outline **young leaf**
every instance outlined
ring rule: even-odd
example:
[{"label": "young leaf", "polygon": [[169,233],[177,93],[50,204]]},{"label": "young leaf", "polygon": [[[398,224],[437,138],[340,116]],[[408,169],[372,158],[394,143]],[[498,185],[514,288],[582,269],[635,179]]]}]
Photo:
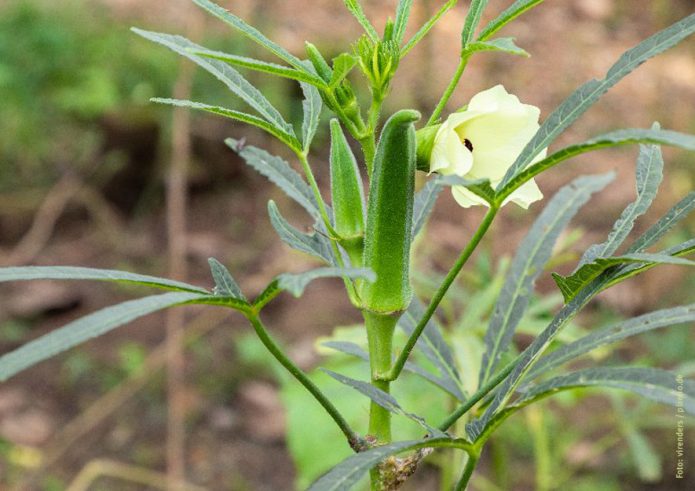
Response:
[{"label": "young leaf", "polygon": [[517,17],[544,1],[545,0],[517,0],[489,23],[485,27],[479,35],[478,40],[482,41],[488,39],[504,26]]},{"label": "young leaf", "polygon": [[374,274],[371,270],[364,268],[345,268],[328,267],[315,269],[302,273],[286,273],[279,275],[276,279],[278,288],[289,292],[296,297],[300,297],[303,293],[305,288],[311,281],[322,278],[339,278],[362,279],[368,282],[373,282],[376,278]]},{"label": "young leaf", "polygon": [[[455,396],[460,400],[465,399],[461,379],[455,364],[453,353],[441,334],[441,329],[434,320],[430,318],[422,334],[418,339],[416,345],[427,359],[435,366],[441,375],[442,379],[446,380],[451,389],[455,391]],[[408,308],[399,321],[398,325],[408,336],[412,333],[417,323],[423,316],[425,309],[418,299],[414,297]]]},{"label": "young leaf", "polygon": [[632,253],[620,256],[605,258],[599,258],[590,263],[583,266],[570,276],[564,277],[554,272],[552,276],[566,301],[567,303],[575,297],[579,291],[604,272],[611,268],[632,263],[643,263],[640,265],[672,264],[690,266],[695,265],[695,262],[665,254]]},{"label": "young leaf", "polygon": [[125,302],[118,305],[109,307],[81,318],[26,344],[15,350],[0,356],[0,381],[4,381],[23,370],[92,338],[102,335],[135,319],[162,309],[177,305],[194,302],[210,295],[202,295],[198,293],[177,292],[151,296]]},{"label": "young leaf", "polygon": [[408,451],[417,450],[423,448],[433,448],[442,447],[449,448],[470,449],[470,443],[463,439],[443,438],[428,439],[396,442],[378,446],[368,450],[352,455],[337,465],[312,484],[308,491],[349,491],[369,470],[387,457]]},{"label": "young leaf", "polygon": [[555,195],[534,223],[519,247],[513,261],[504,285],[496,303],[485,337],[486,349],[482,360],[479,381],[481,387],[494,372],[500,357],[508,347],[514,333],[528,305],[535,281],[542,272],[545,264],[550,258],[555,242],[570,221],[593,194],[603,189],[615,177],[611,173],[606,175],[581,177],[564,187]]},{"label": "young leaf", "polygon": [[312,141],[315,135],[319,124],[319,120],[322,107],[322,100],[318,89],[312,85],[302,82],[301,87],[304,95],[303,106],[303,117],[302,132],[303,152],[308,153]]},{"label": "young leaf", "polygon": [[227,86],[233,92],[253,108],[282,133],[294,136],[294,132],[292,128],[261,92],[252,85],[237,71],[227,64],[217,60],[201,57],[192,53],[206,49],[181,36],[153,32],[132,28],[132,31],[149,40],[160,44],[189,59],[213,75]]},{"label": "young leaf", "polygon": [[269,39],[253,27],[248,24],[238,17],[216,4],[208,0],[192,0],[199,6],[237,30],[242,34],[266,49],[298,70],[302,71],[306,70],[301,60],[291,54],[286,50]]},{"label": "young leaf", "polygon": [[[459,388],[444,377],[435,375],[417,364],[411,362],[407,362],[404,366],[404,370],[419,376],[435,385],[460,401],[462,401],[463,397]],[[357,344],[351,342],[339,341],[328,341],[321,344],[324,346],[349,355],[354,356],[363,360],[369,362],[369,354]]]},{"label": "young leaf", "polygon": [[270,123],[258,117],[238,111],[218,106],[213,106],[202,103],[184,100],[161,98],[152,98],[151,101],[157,103],[189,108],[200,110],[232,119],[238,121],[246,123],[259,128],[274,136],[294,150],[301,148],[301,145],[293,134],[287,133]]},{"label": "young leaf", "polygon": [[695,136],[666,130],[654,129],[624,129],[598,136],[579,144],[572,145],[562,149],[539,161],[530,165],[519,173],[504,186],[499,186],[497,190],[498,200],[503,199],[526,182],[548,169],[564,161],[584,153],[605,148],[637,143],[646,143],[672,146],[689,150],[695,150]]},{"label": "young leaf", "polygon": [[372,41],[376,42],[379,40],[379,36],[376,30],[372,24],[367,18],[358,0],[342,0],[347,8],[352,14],[361,26]]},{"label": "young leaf", "polygon": [[573,342],[565,345],[542,357],[524,379],[529,381],[550,371],[599,347],[654,329],[691,322],[695,322],[695,304],[660,310],[627,320],[621,321],[593,332],[588,335]]},{"label": "young leaf", "polygon": [[413,224],[412,237],[415,238],[425,225],[433,209],[437,199],[442,189],[442,187],[436,179],[430,179],[420,191],[415,194],[413,210]]},{"label": "young leaf", "polygon": [[337,88],[355,66],[358,61],[356,57],[348,53],[341,53],[340,55],[333,59],[333,66],[329,86],[334,89]]},{"label": "young leaf", "polygon": [[627,250],[628,253],[639,252],[644,250],[654,244],[659,240],[675,225],[682,219],[686,217],[695,207],[695,192],[691,192],[673,207],[662,217],[635,241]]},{"label": "young leaf", "polygon": [[447,435],[441,431],[428,425],[423,418],[408,412],[404,410],[392,395],[366,382],[350,378],[325,368],[321,368],[322,371],[338,381],[356,390],[370,399],[376,404],[393,413],[399,415],[404,416],[419,424],[428,431],[430,436],[435,437],[446,437]]},{"label": "young leaf", "polygon": [[204,49],[191,52],[196,55],[221,61],[229,64],[289,79],[308,83],[318,87],[325,87],[325,82],[315,75],[277,64],[236,55],[218,51]]},{"label": "young leaf", "polygon": [[411,11],[413,0],[399,0],[394,24],[393,39],[396,43],[401,44],[405,35],[408,21]]},{"label": "young leaf", "polygon": [[482,14],[487,5],[488,0],[472,0],[469,10],[466,17],[462,34],[462,48],[466,49],[473,39],[475,30],[480,22]]},{"label": "young leaf", "polygon": [[224,142],[242,157],[246,163],[279,187],[291,198],[305,209],[315,220],[320,220],[321,216],[314,196],[309,186],[298,173],[293,170],[287,162],[280,158],[272,155],[259,148],[247,145],[240,145],[238,140],[229,138]]},{"label": "young leaf", "polygon": [[0,268],[0,282],[31,280],[85,280],[108,281],[135,284],[167,290],[206,294],[210,294],[206,289],[178,281],[146,275],[131,273],[122,271],[66,266],[53,266],[49,267],[39,266],[28,266],[24,267],[14,267]]},{"label": "young leaf", "polygon": [[476,41],[469,44],[465,49],[465,53],[472,53],[482,51],[491,51],[502,52],[514,55],[529,57],[530,54],[515,44],[514,38],[499,38],[487,41]]},{"label": "young leaf", "polygon": [[584,253],[575,272],[584,266],[599,258],[605,258],[611,256],[625,240],[632,229],[637,218],[645,213],[654,200],[663,177],[663,160],[660,148],[655,145],[647,146],[641,145],[637,163],[636,179],[637,191],[637,200],[626,207],[619,218],[615,223],[606,241],[602,243],[593,245]]},{"label": "young leaf", "polygon": [[209,258],[208,261],[215,284],[214,294],[227,297],[232,297],[240,300],[247,301],[239,286],[225,266],[214,258]]},{"label": "young leaf", "polygon": [[553,378],[545,382],[531,387],[514,403],[514,407],[520,407],[562,390],[594,386],[614,388],[629,391],[654,401],[674,406],[681,405],[689,414],[695,414],[695,381],[685,379],[681,384],[676,381],[677,374],[662,369],[639,367],[602,367],[586,369]]},{"label": "young leaf", "polygon": [[555,110],[542,125],[507,172],[501,183],[503,188],[515,175],[523,170],[543,149],[548,147],[557,137],[597,101],[607,91],[644,62],[670,48],[695,32],[695,14],[692,14],[669,27],[648,38],[623,54],[617,62],[611,67],[603,80],[593,80],[580,87]]},{"label": "young leaf", "polygon": [[401,58],[405,56],[418,42],[424,38],[439,20],[446,13],[455,6],[458,0],[448,0],[417,32],[406,44],[401,50]]},{"label": "young leaf", "polygon": [[330,245],[330,239],[318,233],[306,234],[299,231],[287,222],[281,215],[275,203],[272,200],[268,202],[268,211],[272,225],[283,242],[293,249],[303,252],[318,258],[332,265],[338,265]]}]

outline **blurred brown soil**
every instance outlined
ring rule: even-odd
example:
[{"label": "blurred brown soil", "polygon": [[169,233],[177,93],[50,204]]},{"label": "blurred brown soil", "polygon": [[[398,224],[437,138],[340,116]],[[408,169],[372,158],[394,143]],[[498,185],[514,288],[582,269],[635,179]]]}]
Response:
[{"label": "blurred brown soil", "polygon": [[[544,116],[583,81],[602,76],[620,52],[693,10],[691,1],[589,0],[581,2],[548,2],[504,30],[533,56],[529,60],[494,54],[475,57],[449,108],[454,110],[479,91],[501,82],[523,101],[540,107]],[[247,135],[253,143],[279,153],[278,145],[247,129],[196,115],[195,134],[196,161],[189,219],[189,258],[192,283],[211,287],[206,258],[215,257],[226,264],[249,294],[257,293],[276,273],[309,269],[311,260],[286,248],[274,234],[267,220],[266,201],[273,198],[293,223],[302,228],[311,226],[310,220],[280,192],[251,171],[220,143],[227,136]],[[191,481],[214,490],[291,490],[294,469],[284,447],[282,413],[271,375],[235,374],[237,358],[231,339],[249,330],[241,318],[233,315],[228,323],[209,334],[202,347],[212,353],[205,366],[219,370],[213,398],[196,383],[206,377],[195,364],[204,356],[191,354],[187,363],[190,374],[189,473]],[[657,119],[665,129],[695,132],[695,41],[690,41],[643,66],[614,89],[559,140],[558,146],[623,127],[647,128]],[[144,212],[107,200],[122,225],[116,238],[96,222],[81,203],[69,203],[51,238],[32,264],[65,264],[122,269],[150,274],[164,274],[166,265],[163,203],[159,194]],[[53,435],[105,391],[98,372],[82,374],[77,382],[71,381],[65,354],[29,370],[0,387],[0,438],[41,450],[50,449]],[[106,456],[131,460],[162,471],[165,421],[161,376],[153,376],[151,384],[105,423],[77,442],[49,472],[67,482],[92,458]],[[0,289],[0,323],[18,317],[32,326],[22,341],[0,341],[3,352],[94,310],[133,297],[133,290],[80,282],[61,284],[45,283],[3,285]],[[257,21],[273,39],[300,54],[306,37],[325,50],[333,53],[357,36],[358,27],[337,0],[242,0],[221,3],[241,16]],[[283,295],[268,308],[267,323],[302,366],[309,367],[317,360],[311,351],[313,338],[360,319],[344,298],[340,281],[326,281],[310,286],[300,301]],[[467,1],[440,22],[430,39],[403,61],[387,110],[410,105],[429,111],[455,67],[458,39]],[[634,149],[589,154],[548,173],[538,180],[547,197],[578,174],[617,171],[617,180],[573,222],[585,232],[575,250],[601,239],[634,192]],[[428,230],[430,257],[422,264],[439,271],[446,270],[479,221],[482,210],[462,211],[444,192]],[[670,268],[603,295],[600,301],[625,314],[641,313],[661,304],[686,273]],[[117,347],[129,339],[153,348],[163,341],[163,315],[147,317],[79,348],[101,366],[118,365]],[[691,155],[666,149],[666,179],[655,206],[637,226],[638,232],[694,187]],[[176,31],[181,19],[167,2],[104,0],[124,22],[137,18],[139,25]],[[507,208],[484,244],[498,258],[513,251],[542,205],[534,205],[529,212]],[[364,1],[369,16],[384,21],[396,1]],[[327,188],[326,148],[318,149],[314,164],[321,188]],[[18,238],[30,225],[31,212],[12,215]],[[510,2],[491,0],[488,19]],[[415,2],[414,19],[424,19],[424,5],[438,2]],[[11,250],[16,238],[0,238],[1,251]],[[0,461],[0,490],[3,484],[7,464]],[[219,32],[225,27],[208,19],[209,28]],[[552,283],[543,280],[539,288],[551,291]],[[115,486],[98,489],[139,489]]]}]

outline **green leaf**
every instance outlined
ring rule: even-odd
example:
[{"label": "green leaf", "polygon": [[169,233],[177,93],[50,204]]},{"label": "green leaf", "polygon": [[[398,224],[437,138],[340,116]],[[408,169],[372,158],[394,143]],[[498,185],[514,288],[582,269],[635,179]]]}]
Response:
[{"label": "green leaf", "polygon": [[442,188],[437,179],[430,179],[420,191],[415,194],[413,209],[413,227],[412,234],[413,240],[417,235],[427,222]]},{"label": "green leaf", "polygon": [[[419,376],[435,385],[460,401],[463,399],[460,389],[454,384],[444,377],[435,375],[424,368],[412,362],[407,362],[404,366],[404,370]],[[341,341],[326,341],[321,345],[332,349],[361,359],[369,363],[369,354],[356,343]]]},{"label": "green leaf", "polygon": [[508,170],[501,183],[503,187],[529,164],[543,149],[548,147],[557,137],[597,101],[604,94],[614,85],[644,62],[670,48],[695,32],[695,13],[650,37],[623,54],[617,62],[611,67],[603,80],[592,80],[580,87],[557,108],[540,127],[536,134],[524,149],[514,163]]},{"label": "green leaf", "polygon": [[153,32],[132,28],[133,32],[149,40],[160,44],[189,59],[213,75],[222,82],[234,93],[262,115],[266,120],[280,132],[294,137],[293,127],[287,123],[279,112],[272,105],[263,94],[246,80],[240,73],[224,62],[198,56],[192,53],[197,51],[206,49],[181,36]]},{"label": "green leaf", "polygon": [[[422,353],[438,370],[443,380],[446,380],[450,389],[455,391],[455,396],[460,400],[464,400],[465,396],[462,384],[451,349],[442,336],[441,329],[434,320],[430,319],[418,340],[416,345]],[[397,325],[408,335],[412,334],[419,320],[423,317],[425,309],[421,302],[414,297],[405,313],[401,317]]]},{"label": "green leaf", "polygon": [[419,424],[428,431],[430,436],[437,437],[446,437],[445,433],[427,424],[424,419],[403,409],[393,396],[374,386],[369,383],[354,379],[321,367],[322,371],[338,381],[356,390],[370,399],[375,403],[392,413],[406,417]]},{"label": "green leaf", "polygon": [[214,258],[209,258],[208,261],[215,284],[214,294],[227,297],[232,297],[240,300],[247,301],[239,286],[225,266]]},{"label": "green leaf", "polygon": [[462,34],[462,48],[465,49],[471,42],[474,36],[475,30],[480,22],[482,14],[488,3],[488,0],[472,0],[469,10],[466,17]]},{"label": "green leaf", "polygon": [[207,0],[193,0],[196,4],[235,29],[245,36],[261,46],[300,71],[306,71],[301,61],[296,57],[280,46],[269,39],[256,29],[248,24],[238,17],[216,4]]},{"label": "green leaf", "polygon": [[519,356],[512,371],[498,387],[492,400],[481,417],[467,424],[466,429],[467,434],[471,440],[476,440],[493,424],[498,413],[502,411],[522,379],[528,372],[556,337],[562,328],[566,326],[583,307],[609,283],[609,278],[605,275],[598,278],[582,290],[567,304],[558,312],[550,323]]},{"label": "green leaf", "polygon": [[272,200],[268,202],[268,211],[272,225],[283,242],[293,249],[303,252],[318,258],[332,265],[338,265],[331,248],[330,239],[315,232],[312,234],[306,234],[299,231],[287,222],[281,215],[275,203]]},{"label": "green leaf", "polygon": [[561,347],[541,358],[524,379],[529,381],[550,371],[599,347],[654,329],[691,322],[695,322],[695,303],[686,306],[664,309],[612,324],[577,340]]},{"label": "green leaf", "polygon": [[168,290],[206,294],[210,293],[203,288],[177,281],[157,277],[114,270],[96,269],[83,267],[61,266],[28,266],[24,267],[16,267],[0,268],[0,282],[31,280],[85,280],[108,281],[135,284]]},{"label": "green leaf", "polygon": [[351,13],[362,27],[371,40],[375,42],[379,41],[379,36],[376,30],[372,24],[367,18],[358,0],[343,0],[344,4]]},{"label": "green leaf", "polygon": [[437,182],[442,185],[451,186],[460,186],[464,187],[484,200],[489,204],[495,204],[495,191],[491,186],[489,179],[483,178],[471,180],[456,175],[438,176],[437,178]]},{"label": "green leaf", "polygon": [[339,278],[362,279],[369,282],[373,282],[376,278],[374,274],[371,270],[364,268],[345,268],[328,267],[324,268],[319,268],[300,273],[286,273],[279,275],[276,279],[278,288],[289,292],[296,297],[300,297],[309,283],[314,280],[324,278]]},{"label": "green leaf", "polygon": [[249,69],[297,81],[304,82],[320,87],[325,87],[325,82],[318,77],[309,73],[273,63],[213,50],[203,49],[192,51],[192,53],[198,56],[218,60],[232,65]]},{"label": "green leaf", "polygon": [[199,293],[176,292],[152,296],[125,302],[118,305],[109,307],[81,318],[26,344],[19,348],[0,357],[0,381],[4,381],[18,373],[40,362],[58,354],[92,338],[102,335],[135,319],[154,312],[176,305],[194,302],[206,296]]},{"label": "green leaf", "polygon": [[663,158],[659,147],[655,145],[647,146],[641,145],[638,158],[636,175],[637,193],[637,200],[626,207],[619,218],[615,223],[606,241],[602,243],[593,245],[586,250],[579,263],[578,269],[593,262],[594,260],[611,256],[626,239],[633,227],[636,219],[647,211],[656,196],[658,189],[663,177]]},{"label": "green leaf", "polygon": [[356,57],[348,53],[341,53],[340,55],[333,59],[333,66],[330,80],[329,87],[334,89],[338,87],[356,65],[358,61]]},{"label": "green leaf", "polygon": [[569,276],[562,276],[556,273],[552,275],[566,302],[568,302],[574,298],[579,291],[600,275],[611,268],[624,265],[631,263],[643,263],[640,265],[672,264],[690,266],[694,266],[695,262],[665,254],[632,253],[620,256],[605,258],[599,258],[590,263],[586,264],[579,268],[576,272]]},{"label": "green leaf", "polygon": [[478,40],[484,40],[488,39],[508,23],[525,12],[543,2],[545,0],[517,0],[489,23],[485,27],[479,35]]},{"label": "green leaf", "polygon": [[424,38],[439,20],[446,13],[455,6],[458,0],[448,0],[417,32],[406,44],[401,50],[401,58],[405,56],[408,52]]},{"label": "green leaf", "polygon": [[312,484],[308,491],[349,491],[361,478],[370,469],[386,458],[403,452],[427,448],[445,447],[450,448],[458,448],[466,450],[470,448],[470,443],[462,439],[444,438],[427,439],[397,442],[378,446],[366,451],[355,454],[344,460]]},{"label": "green leaf", "polygon": [[288,163],[281,158],[271,155],[265,151],[256,147],[245,145],[240,145],[238,140],[229,138],[224,142],[242,157],[246,163],[279,187],[291,198],[305,209],[317,221],[322,220],[318,205],[310,187],[298,173],[292,169]]},{"label": "green leaf", "polygon": [[695,150],[695,136],[666,130],[644,129],[624,129],[597,136],[585,142],[564,148],[537,162],[530,165],[519,173],[504,186],[499,186],[497,190],[498,202],[500,202],[523,184],[544,171],[564,161],[581,154],[600,149],[637,143],[648,143],[673,146],[689,150]]},{"label": "green leaf", "polygon": [[303,106],[302,140],[304,153],[308,153],[309,149],[317,130],[322,107],[322,101],[321,96],[317,88],[307,83],[302,82],[301,87],[304,95]]},{"label": "green leaf", "polygon": [[409,17],[411,12],[413,0],[399,0],[395,18],[393,39],[397,44],[401,44],[405,35],[406,30]]},{"label": "green leaf", "polygon": [[644,233],[628,248],[627,252],[629,253],[642,251],[654,244],[659,240],[675,225],[682,219],[686,217],[695,207],[695,192],[691,192],[673,207],[662,217]]},{"label": "green leaf", "polygon": [[629,391],[654,401],[669,405],[683,407],[689,414],[695,414],[695,381],[686,379],[682,383],[682,390],[678,390],[680,385],[676,380],[677,374],[662,369],[639,367],[603,367],[599,368],[591,368],[556,377],[527,389],[515,403],[513,407],[522,407],[530,403],[553,394],[559,391],[583,387],[599,386]]},{"label": "green leaf", "polygon": [[274,136],[293,149],[298,149],[302,146],[293,135],[284,132],[273,125],[258,117],[245,113],[218,106],[213,106],[202,103],[184,100],[161,98],[152,98],[151,101],[157,103],[189,108],[200,110],[232,119],[238,121],[246,123],[259,128]]},{"label": "green leaf", "polygon": [[604,175],[581,177],[561,189],[548,204],[535,222],[518,248],[500,295],[497,300],[485,337],[486,348],[482,360],[479,381],[481,387],[493,373],[501,356],[507,349],[515,331],[525,312],[532,294],[535,281],[542,272],[544,266],[550,258],[555,242],[570,221],[593,194],[603,189],[614,177],[613,173]]},{"label": "green leaf", "polygon": [[487,41],[474,41],[465,48],[465,53],[472,53],[482,51],[491,51],[502,52],[514,55],[518,55],[528,57],[531,55],[530,54],[515,44],[514,38],[509,37],[507,38],[499,38]]}]

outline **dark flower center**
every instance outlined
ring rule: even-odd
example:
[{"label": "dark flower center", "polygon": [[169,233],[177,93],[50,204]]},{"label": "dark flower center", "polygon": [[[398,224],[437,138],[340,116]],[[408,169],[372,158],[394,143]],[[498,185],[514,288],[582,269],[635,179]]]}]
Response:
[{"label": "dark flower center", "polygon": [[472,143],[468,138],[464,139],[464,144],[467,149],[471,152],[472,152],[474,148]]}]

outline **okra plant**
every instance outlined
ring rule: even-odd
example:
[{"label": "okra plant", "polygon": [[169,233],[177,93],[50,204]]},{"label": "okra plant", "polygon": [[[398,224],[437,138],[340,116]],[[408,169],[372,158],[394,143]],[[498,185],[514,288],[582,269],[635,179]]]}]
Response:
[{"label": "okra plant", "polygon": [[[125,302],[86,316],[0,357],[0,379],[4,380],[41,361],[149,313],[179,305],[204,304],[234,309],[245,316],[267,350],[332,418],[354,453],[314,482],[311,491],[348,490],[368,473],[372,490],[394,490],[407,480],[426,456],[439,449],[460,449],[463,471],[454,489],[467,488],[488,439],[506,420],[530,404],[561,391],[593,386],[621,389],[695,414],[695,381],[661,369],[638,366],[605,366],[575,370],[562,367],[596,348],[653,329],[695,321],[695,304],[663,309],[592,330],[591,334],[558,347],[558,334],[598,293],[660,264],[695,265],[687,256],[695,250],[695,239],[659,251],[658,241],[695,207],[695,192],[691,192],[624,248],[636,219],[649,209],[662,179],[663,163],[660,144],[695,151],[695,136],[659,128],[617,130],[549,152],[551,144],[607,91],[643,63],[695,33],[695,13],[657,33],[623,54],[601,79],[588,81],[571,94],[546,118],[498,85],[477,93],[466,106],[447,116],[444,112],[472,57],[486,52],[527,56],[512,40],[497,33],[517,17],[542,4],[542,0],[516,0],[488,24],[479,28],[488,0],[475,0],[457,7],[457,0],[449,0],[409,38],[406,34],[413,0],[399,0],[393,21],[389,18],[381,34],[366,16],[358,0],[343,1],[364,32],[347,50],[329,61],[308,41],[304,55],[292,54],[240,18],[208,0],[193,0],[197,5],[265,50],[272,62],[206,49],[181,36],[132,29],[139,35],[172,50],[212,74],[252,109],[251,113],[185,100],[153,99],[159,103],[202,110],[258,127],[287,146],[295,154],[300,173],[287,161],[236,139],[227,139],[228,147],[305,209],[315,223],[310,234],[292,227],[272,200],[267,205],[271,225],[287,246],[315,257],[324,266],[299,274],[279,274],[254,298],[247,297],[228,270],[215,259],[209,259],[214,289],[151,276],[79,267],[14,267],[0,269],[0,282],[40,279],[117,281],[144,285],[169,292]],[[612,173],[579,177],[565,186],[538,213],[539,203],[530,212],[538,215],[513,259],[489,320],[475,388],[465,387],[451,349],[439,329],[436,314],[442,300],[504,205],[511,202],[526,209],[543,197],[533,178],[576,156],[599,149],[640,143],[636,169],[637,198],[620,215],[605,241],[588,247],[571,275],[552,274],[565,302],[533,342],[512,358],[512,340],[560,234],[581,208],[613,179]],[[370,365],[371,380],[359,380],[327,370],[328,374],[370,400],[369,420],[357,428],[350,425],[331,399],[281,349],[262,320],[262,310],[284,291],[300,297],[309,281],[339,276],[351,303],[363,314],[366,351],[353,342],[330,342],[331,348],[359,357]],[[417,111],[405,108],[386,118],[381,110],[401,61],[454,8],[467,9],[456,72],[433,112],[425,118]],[[413,240],[422,230],[441,191],[449,187],[464,216],[470,206],[485,206],[488,212],[428,302],[414,297],[410,270]],[[443,391],[457,407],[442,421],[430,421],[409,412],[389,393],[406,370],[430,382],[432,391]],[[301,131],[296,130],[238,70],[248,70],[299,82],[304,95]],[[330,111],[330,200],[325,198],[314,177],[309,157],[322,114]],[[422,426],[422,438],[404,440],[392,430],[392,415],[410,418]],[[355,84],[366,84],[370,101],[361,101]],[[416,193],[416,172],[426,175],[426,184]]]}]

